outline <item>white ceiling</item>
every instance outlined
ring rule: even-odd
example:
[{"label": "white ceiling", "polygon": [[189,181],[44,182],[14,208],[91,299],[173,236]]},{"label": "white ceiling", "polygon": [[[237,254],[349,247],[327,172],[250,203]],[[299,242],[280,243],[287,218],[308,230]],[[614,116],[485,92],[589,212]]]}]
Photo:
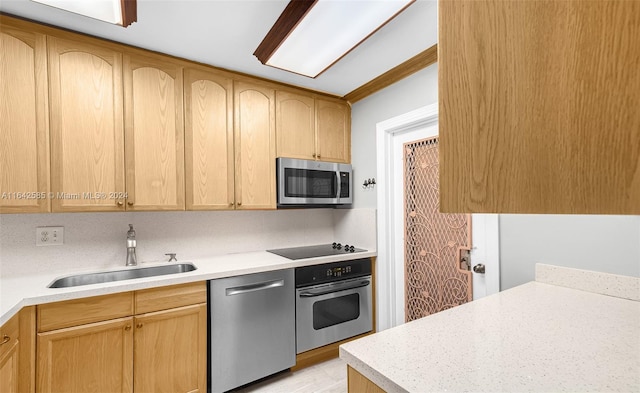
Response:
[{"label": "white ceiling", "polygon": [[437,40],[437,9],[435,0],[418,0],[372,36],[328,70],[315,79],[305,77],[263,65],[254,57],[253,53],[286,6],[289,0],[138,0],[138,22],[125,28],[56,9],[27,0],[0,0],[0,11],[108,39],[228,69],[342,96],[357,88],[435,44]]}]

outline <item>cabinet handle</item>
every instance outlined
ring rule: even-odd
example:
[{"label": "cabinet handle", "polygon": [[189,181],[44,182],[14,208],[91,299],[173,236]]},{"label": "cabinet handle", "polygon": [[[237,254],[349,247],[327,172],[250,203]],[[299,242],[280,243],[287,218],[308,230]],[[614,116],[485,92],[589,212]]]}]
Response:
[{"label": "cabinet handle", "polygon": [[238,202],[237,205],[237,206],[241,206],[242,204],[242,202]]},{"label": "cabinet handle", "polygon": [[129,202],[128,200],[127,205],[132,206],[134,205],[134,202],[130,201]]},{"label": "cabinet handle", "polygon": [[233,201],[232,203],[231,201],[229,204],[229,207],[233,207],[234,205]]},{"label": "cabinet handle", "polygon": [[131,326],[130,325],[126,325],[128,326],[125,326],[124,330],[127,331],[131,330]]},{"label": "cabinet handle", "polygon": [[311,156],[314,158],[316,158],[316,154],[315,153]]},{"label": "cabinet handle", "polygon": [[122,201],[118,201],[117,204],[117,206],[123,206],[123,202]]},{"label": "cabinet handle", "polygon": [[143,324],[141,323],[139,323],[135,326],[139,329],[141,329],[143,326]]},{"label": "cabinet handle", "polygon": [[318,154],[317,157],[319,159],[321,159],[321,155]]},{"label": "cabinet handle", "polygon": [[1,345],[8,343],[10,341],[10,337],[9,336],[5,334],[3,337],[2,343],[1,341],[0,344]]}]

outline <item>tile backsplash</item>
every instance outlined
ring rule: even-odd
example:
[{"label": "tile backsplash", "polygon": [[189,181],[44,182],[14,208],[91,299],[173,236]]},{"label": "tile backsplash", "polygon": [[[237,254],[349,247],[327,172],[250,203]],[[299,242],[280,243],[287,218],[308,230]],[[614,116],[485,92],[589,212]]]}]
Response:
[{"label": "tile backsplash", "polygon": [[[367,249],[375,249],[375,209],[305,209],[303,210],[193,212],[64,213],[60,214],[0,214],[0,277],[13,277],[26,274],[50,272],[61,274],[78,270],[112,268],[124,265],[126,254],[126,234],[129,224],[133,224],[137,234],[137,255],[139,263],[166,260],[165,253],[176,253],[179,261],[231,253],[257,251],[272,248],[290,247],[333,242],[338,236]],[[62,246],[35,247],[35,228],[40,226],[63,226],[65,239]]]}]

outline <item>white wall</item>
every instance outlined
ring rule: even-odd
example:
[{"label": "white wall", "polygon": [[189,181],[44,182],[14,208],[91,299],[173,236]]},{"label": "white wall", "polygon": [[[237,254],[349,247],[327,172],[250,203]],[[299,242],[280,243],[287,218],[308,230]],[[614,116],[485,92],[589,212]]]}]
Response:
[{"label": "white wall", "polygon": [[537,262],[548,264],[616,274],[640,277],[640,216],[554,215],[500,215],[501,290],[503,290],[534,280],[534,266]]},{"label": "white wall", "polygon": [[377,208],[375,188],[363,190],[362,185],[365,179],[376,177],[376,124],[380,122],[430,104],[437,102],[437,63],[436,63],[352,105],[352,162],[354,173],[354,208]]}]

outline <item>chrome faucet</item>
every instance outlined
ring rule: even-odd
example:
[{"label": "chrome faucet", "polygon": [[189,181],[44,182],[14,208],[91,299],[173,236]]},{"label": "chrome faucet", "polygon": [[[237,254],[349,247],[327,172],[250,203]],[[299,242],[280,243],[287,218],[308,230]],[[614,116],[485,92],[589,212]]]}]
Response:
[{"label": "chrome faucet", "polygon": [[136,247],[136,240],[135,238],[136,234],[132,224],[129,224],[129,230],[127,233],[127,249],[126,266],[137,266]]}]

